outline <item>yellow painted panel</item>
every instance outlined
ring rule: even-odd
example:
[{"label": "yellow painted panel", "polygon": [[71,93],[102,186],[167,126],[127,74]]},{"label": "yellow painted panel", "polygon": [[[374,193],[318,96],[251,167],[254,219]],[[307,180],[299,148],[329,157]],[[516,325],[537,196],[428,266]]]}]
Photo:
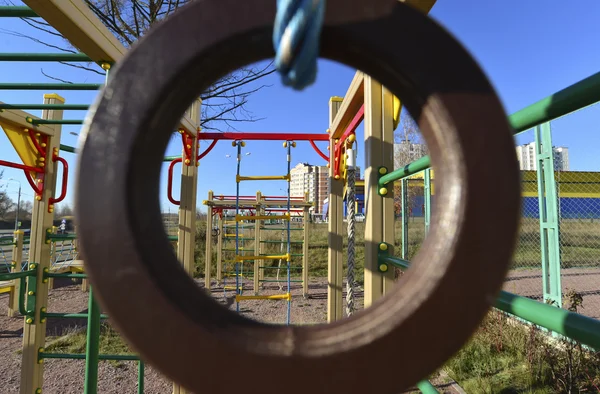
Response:
[{"label": "yellow painted panel", "polygon": [[23,130],[3,122],[0,122],[0,127],[2,128],[24,164],[30,166],[36,166],[40,155],[37,151],[27,132],[21,131]]}]

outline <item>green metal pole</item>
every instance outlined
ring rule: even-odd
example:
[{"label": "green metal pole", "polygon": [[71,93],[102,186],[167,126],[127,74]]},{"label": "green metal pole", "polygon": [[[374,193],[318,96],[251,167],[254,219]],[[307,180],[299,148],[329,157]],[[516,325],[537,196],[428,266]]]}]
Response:
[{"label": "green metal pole", "polygon": [[403,259],[408,259],[408,227],[409,223],[408,218],[409,213],[408,202],[408,179],[401,179],[401,213],[402,217],[401,234],[402,243],[401,250],[401,255]]},{"label": "green metal pole", "polygon": [[438,390],[428,381],[424,380],[416,384],[417,387],[422,393],[427,394],[439,394]]},{"label": "green metal pole", "polygon": [[84,120],[72,120],[68,119],[58,120],[53,120],[37,119],[27,118],[26,120],[30,123],[34,125],[79,125],[83,124]]},{"label": "green metal pole", "polygon": [[79,110],[86,111],[89,109],[89,105],[85,104],[12,104],[0,103],[0,110],[12,110],[10,109],[19,110]]},{"label": "green metal pole", "polygon": [[145,370],[144,366],[144,362],[140,360],[138,364],[138,389],[137,393],[139,394],[143,394],[144,390],[144,372]]},{"label": "green metal pole", "polygon": [[550,123],[545,123],[535,128],[535,139],[537,167],[538,193],[540,228],[541,258],[544,302],[550,301],[558,307],[562,307],[560,240],[558,194],[554,174],[553,150]]},{"label": "green metal pole", "polygon": [[75,148],[70,146],[61,144],[60,146],[60,150],[72,153],[76,153],[76,152]]},{"label": "green metal pole", "polygon": [[[550,121],[593,104],[600,101],[600,72],[599,72],[564,89],[533,104],[509,116],[508,119],[514,130],[515,135],[530,129],[542,123]],[[387,184],[394,181],[417,173],[432,166],[429,156],[425,156],[403,167],[383,176],[379,180],[379,186],[383,187]]]},{"label": "green metal pole", "polygon": [[0,6],[0,17],[13,17],[17,18],[24,17],[39,17],[31,8],[24,6]]},{"label": "green metal pole", "polygon": [[426,169],[424,172],[424,216],[425,234],[429,233],[431,214],[431,169]]},{"label": "green metal pole", "polygon": [[57,62],[61,61],[72,62],[93,62],[86,54],[82,53],[0,53],[0,61],[27,61],[50,62],[48,61]]},{"label": "green metal pole", "polygon": [[[597,350],[600,350],[600,321],[592,318],[544,303],[528,298],[520,296],[504,291],[500,291],[494,305],[497,308],[529,322],[540,326],[580,342]],[[388,255],[380,255],[380,261],[387,263],[402,269],[408,269],[410,266],[410,262]]]},{"label": "green metal pole", "polygon": [[87,334],[86,353],[85,358],[86,362],[85,367],[85,371],[84,394],[97,394],[98,374],[99,353],[100,331],[100,310],[93,296],[93,286],[90,286],[89,293],[88,311]]},{"label": "green metal pole", "polygon": [[571,338],[595,349],[600,351],[600,320],[593,319],[561,308],[557,308],[553,306],[503,291],[501,291],[495,303],[496,308],[560,334]]},{"label": "green metal pole", "polygon": [[63,83],[0,83],[0,90],[45,90],[49,91],[56,90],[98,90],[102,88],[103,84],[91,84],[79,83],[75,84]]}]

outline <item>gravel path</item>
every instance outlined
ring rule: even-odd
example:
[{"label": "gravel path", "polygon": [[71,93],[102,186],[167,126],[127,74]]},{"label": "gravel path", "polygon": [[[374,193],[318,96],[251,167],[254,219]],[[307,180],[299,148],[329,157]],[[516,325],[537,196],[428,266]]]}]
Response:
[{"label": "gravel path", "polygon": [[[19,392],[23,318],[7,318],[7,295],[0,295],[0,373],[1,379],[0,390],[1,394],[10,394]],[[83,392],[85,360],[45,360],[44,381],[43,394],[74,394]],[[291,312],[292,324],[311,324],[327,322],[327,287],[325,278],[310,279],[309,286],[310,298],[302,298],[300,285],[292,286],[293,299]],[[110,362],[100,362],[98,392],[121,394],[137,392],[137,362]],[[49,312],[74,312],[85,313],[87,309],[88,294],[81,291],[79,286],[67,280],[61,282],[57,280],[54,289],[49,292]],[[272,323],[286,323],[287,303],[283,301],[252,301],[241,303],[240,313],[257,320]],[[145,394],[170,394],[172,390],[172,383],[153,368],[146,365],[144,378]],[[79,330],[85,330],[86,321],[82,319],[50,319],[47,326],[47,336],[61,336]],[[433,380],[441,393],[458,393],[446,379],[439,377]],[[222,287],[214,287],[213,296],[222,303],[229,304],[230,309],[235,310],[236,306],[232,300],[225,297]],[[261,294],[274,294],[281,293],[276,283],[269,283]],[[363,308],[363,292],[358,292],[357,308]],[[233,285],[235,281],[229,280],[227,285]],[[247,286],[251,290],[251,283],[247,281]]]}]

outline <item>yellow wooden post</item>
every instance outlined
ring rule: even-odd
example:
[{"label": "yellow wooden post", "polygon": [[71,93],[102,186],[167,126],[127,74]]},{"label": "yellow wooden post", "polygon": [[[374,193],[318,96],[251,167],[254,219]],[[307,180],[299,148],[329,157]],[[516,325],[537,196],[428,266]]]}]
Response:
[{"label": "yellow wooden post", "polygon": [[205,267],[205,287],[208,292],[210,292],[211,284],[211,274],[212,252],[212,228],[213,224],[212,215],[212,205],[209,204],[213,199],[213,191],[208,191],[208,201],[209,203],[207,211],[207,217],[206,240]]},{"label": "yellow wooden post", "polygon": [[224,228],[223,227],[223,218],[220,214],[218,217],[218,227],[217,250],[217,255],[216,280],[219,285],[222,281],[223,270],[222,266],[223,266],[222,262],[223,256],[222,258],[223,238],[224,238],[223,233]]},{"label": "yellow wooden post", "polygon": [[[265,248],[266,248],[265,244],[261,242],[263,233],[259,227],[258,241],[256,240],[254,241],[259,243],[258,244],[259,255],[265,253]],[[263,199],[262,194],[257,194],[257,204],[257,208],[256,212],[260,215],[264,215],[264,207],[262,203]],[[259,270],[259,281],[265,280],[265,268]],[[259,282],[259,288],[259,289],[263,287],[262,284],[265,282]],[[264,262],[260,263],[264,266]]]},{"label": "yellow wooden post", "polygon": [[[190,138],[186,136],[185,141],[185,145],[182,150],[182,167],[180,191],[179,220],[177,250],[178,257],[188,275],[193,276],[195,265],[194,256],[196,228],[196,209],[198,162],[198,138]],[[199,131],[200,119],[200,110],[201,100],[197,100],[190,107],[186,113],[187,117],[194,123]],[[187,390],[176,383],[173,383],[173,394],[188,394]],[[192,153],[187,155],[186,150]],[[211,229],[209,226],[208,230],[209,234]]]},{"label": "yellow wooden post", "polygon": [[[365,188],[366,210],[365,239],[364,303],[365,308],[383,296],[385,288],[390,286],[393,281],[393,270],[383,273],[379,272],[378,266],[378,252],[381,243],[388,239],[393,246],[393,191],[391,187],[385,198],[379,195],[378,181],[380,168],[385,167],[392,170],[393,162],[393,116],[393,96],[383,88],[381,84],[370,77],[365,76],[365,87],[364,102],[365,114],[364,118],[365,142]],[[383,219],[386,214],[391,215],[387,220]]]},{"label": "yellow wooden post", "polygon": [[[262,263],[264,266],[264,262],[260,260],[254,260],[254,294],[257,295],[259,294],[260,286],[260,272],[265,270],[260,268]],[[260,256],[261,234],[261,220],[255,220],[254,243],[254,252],[256,256]],[[260,203],[261,199],[261,192],[257,190],[256,197],[255,214],[259,217],[263,215]]]},{"label": "yellow wooden post", "polygon": [[[40,160],[39,166],[44,168],[43,184],[41,175],[34,181],[43,187],[41,196],[36,196],[32,213],[29,262],[38,264],[38,269],[35,288],[28,285],[27,292],[36,297],[34,318],[26,318],[24,326],[20,392],[22,394],[32,394],[41,389],[43,380],[43,364],[39,361],[38,354],[45,344],[46,321],[40,317],[41,308],[47,308],[48,292],[48,284],[43,277],[43,270],[50,268],[50,244],[46,242],[46,232],[52,228],[54,212],[52,207],[49,203],[49,199],[55,196],[57,165],[52,159],[54,152],[58,153],[60,143],[61,125],[52,125],[54,135],[49,137],[45,147],[46,151],[44,165]],[[63,110],[43,110],[42,119],[62,120],[63,116]],[[64,104],[65,100],[56,94],[45,94],[44,99],[44,104]]]},{"label": "yellow wooden post", "polygon": [[[305,206],[303,210],[303,244],[302,273],[303,295],[305,298],[308,297],[308,267],[309,255],[308,257],[309,249],[308,247],[309,243],[309,230],[310,226],[309,213],[309,207]],[[305,202],[308,202],[308,197],[306,194],[305,198]]]},{"label": "yellow wooden post", "polygon": [[[339,320],[343,317],[342,289],[343,239],[343,210],[342,203],[343,183],[341,179],[337,180],[334,177],[334,169],[331,164],[329,169],[328,218],[328,240],[329,244],[328,255],[328,322]],[[335,97],[330,99],[329,106],[329,124],[332,124],[342,103],[342,99]],[[330,145],[330,154],[332,159],[336,140],[331,132]]]},{"label": "yellow wooden post", "polygon": [[[382,128],[381,165],[389,171],[393,170],[394,140],[394,96],[385,86],[382,90],[382,115],[381,120]],[[382,241],[388,244],[389,251],[390,255],[394,255],[395,235],[394,189],[393,185],[389,185],[386,196],[382,196],[382,222],[383,236]],[[383,281],[382,295],[390,291],[394,284],[394,269],[390,269],[387,273],[380,273]]]},{"label": "yellow wooden post", "polygon": [[[14,232],[14,241],[15,243],[12,249],[12,272],[20,272],[22,269],[23,241],[24,235],[23,231],[19,230]],[[15,317],[19,312],[18,298],[20,287],[21,280],[15,279],[9,293],[9,297],[8,314],[9,317]]]}]

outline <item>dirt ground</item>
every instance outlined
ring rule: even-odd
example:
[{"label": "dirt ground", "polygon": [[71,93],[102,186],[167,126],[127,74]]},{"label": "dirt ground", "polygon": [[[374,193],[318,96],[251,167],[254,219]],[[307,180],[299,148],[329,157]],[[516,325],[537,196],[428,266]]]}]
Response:
[{"label": "dirt ground", "polygon": [[[7,295],[1,295],[0,303],[0,394],[9,394],[18,393],[20,381],[20,372],[23,325],[23,318],[7,318]],[[83,392],[85,360],[57,360],[51,359],[44,362],[43,394],[74,394]],[[293,300],[291,310],[291,324],[310,324],[327,322],[327,291],[325,279],[311,279],[309,285],[310,298],[302,298],[300,285],[292,286]],[[98,393],[137,393],[137,362],[100,362]],[[74,312],[83,313],[87,311],[87,293],[81,292],[80,287],[68,281],[61,282],[57,280],[49,295],[49,312]],[[257,320],[273,323],[286,323],[287,302],[282,301],[262,301],[241,302],[240,313]],[[149,365],[146,365],[144,377],[145,393],[151,394],[170,394],[172,390],[172,383]],[[85,319],[48,319],[47,336],[61,336],[79,329],[84,329],[86,323]],[[435,377],[433,382],[441,393],[459,393],[448,377]],[[226,298],[222,287],[215,287],[212,295],[235,311],[236,305],[230,298]],[[263,294],[275,294],[281,292],[276,283],[269,283]],[[357,308],[362,308],[363,295],[359,288]],[[234,285],[234,280],[229,280],[226,285]],[[411,390],[407,392],[419,392]]]}]

